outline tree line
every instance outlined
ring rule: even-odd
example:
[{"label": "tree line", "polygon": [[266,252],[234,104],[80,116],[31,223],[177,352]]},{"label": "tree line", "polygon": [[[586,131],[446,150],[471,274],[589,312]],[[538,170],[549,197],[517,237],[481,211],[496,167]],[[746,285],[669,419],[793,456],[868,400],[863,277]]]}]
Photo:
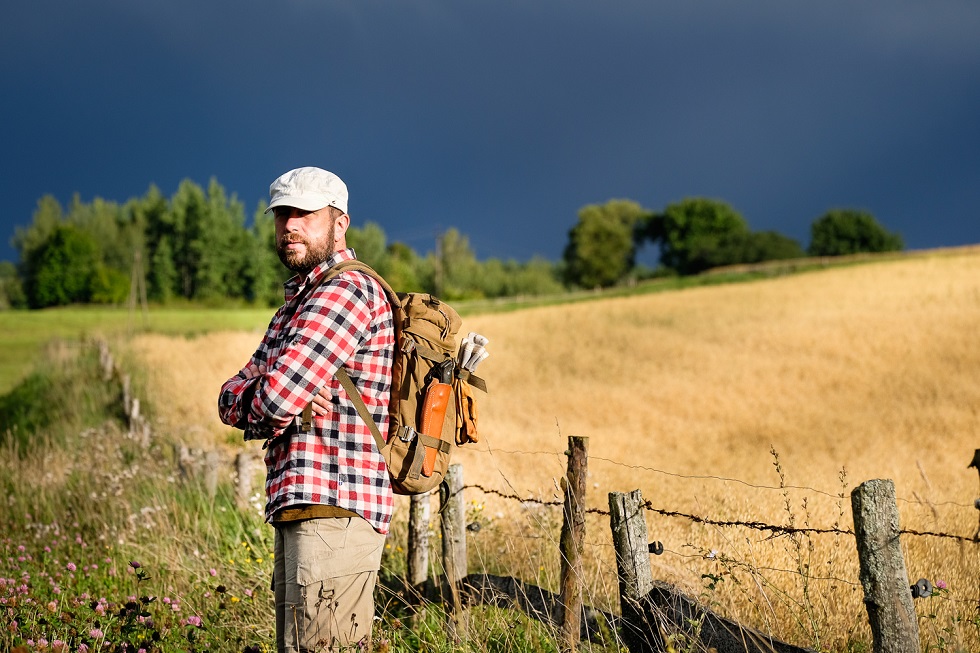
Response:
[{"label": "tree line", "polygon": [[[126,302],[139,274],[149,300],[164,304],[182,301],[224,305],[235,302],[271,306],[282,302],[282,283],[291,275],[276,256],[273,217],[264,214],[265,203],[259,203],[248,222],[244,205],[212,178],[206,189],[186,179],[169,199],[152,185],[144,196],[120,203],[97,198],[86,204],[76,195],[66,209],[52,195],[40,198],[30,226],[17,228],[12,242],[19,255],[19,263],[0,262],[0,308],[40,308],[78,303],[119,304]],[[434,251],[420,254],[402,242],[389,242],[381,226],[371,222],[349,229],[347,242],[397,289],[430,292],[448,300],[562,293],[565,289],[604,287],[653,276],[694,274],[715,266],[779,259],[904,249],[901,237],[884,229],[867,211],[832,210],[812,223],[810,248],[776,232],[752,232],[744,218],[722,201],[691,197],[653,212],[630,200],[612,200],[604,204],[584,206],[570,231],[562,260],[555,263],[539,257],[523,262],[495,259],[478,260],[466,236],[453,227],[437,237]],[[656,269],[636,265],[637,252],[648,244],[660,247],[660,264]]]}]

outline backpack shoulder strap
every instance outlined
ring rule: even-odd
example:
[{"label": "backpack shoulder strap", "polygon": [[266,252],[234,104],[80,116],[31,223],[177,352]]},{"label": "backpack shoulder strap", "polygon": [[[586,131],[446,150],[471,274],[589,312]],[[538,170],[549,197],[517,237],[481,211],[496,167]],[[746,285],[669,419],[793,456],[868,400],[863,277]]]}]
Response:
[{"label": "backpack shoulder strap", "polygon": [[[354,405],[359,415],[369,428],[373,436],[379,451],[383,449],[385,441],[373,417],[366,406],[360,393],[345,369],[342,367],[337,370],[335,375]],[[312,407],[312,402],[308,407]]]},{"label": "backpack shoulder strap", "polygon": [[321,280],[321,284],[334,278],[347,271],[359,271],[373,278],[382,288],[386,294],[393,311],[397,305],[399,305],[397,293],[393,290],[383,277],[370,266],[363,262],[356,259],[348,259],[340,262],[329,269]]}]

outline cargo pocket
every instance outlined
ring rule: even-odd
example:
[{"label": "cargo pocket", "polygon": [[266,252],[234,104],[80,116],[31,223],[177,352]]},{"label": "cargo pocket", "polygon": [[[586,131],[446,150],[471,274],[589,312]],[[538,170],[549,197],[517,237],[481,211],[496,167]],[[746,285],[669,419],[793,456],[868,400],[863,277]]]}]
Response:
[{"label": "cargo pocket", "polygon": [[344,554],[347,542],[350,518],[312,519],[304,523],[299,532],[296,579],[297,585],[304,586],[326,579],[348,574],[349,562]]}]

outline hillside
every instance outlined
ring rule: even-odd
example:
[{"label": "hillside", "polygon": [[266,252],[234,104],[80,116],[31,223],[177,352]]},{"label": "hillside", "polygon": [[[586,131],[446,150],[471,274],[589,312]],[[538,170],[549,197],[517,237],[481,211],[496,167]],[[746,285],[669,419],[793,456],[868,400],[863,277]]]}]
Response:
[{"label": "hillside", "polygon": [[[877,477],[895,478],[908,491],[921,491],[927,481],[962,500],[970,499],[977,485],[966,465],[980,442],[977,409],[980,405],[980,343],[980,253],[966,251],[820,271],[765,281],[549,307],[467,318],[464,328],[488,335],[492,354],[482,369],[492,388],[482,406],[480,452],[495,452],[492,465],[471,465],[468,480],[507,488],[502,476],[519,491],[547,490],[562,470],[560,457],[547,470],[533,457],[510,455],[505,451],[562,452],[568,435],[590,436],[592,456],[686,474],[708,474],[772,484],[771,445],[780,454],[790,476],[833,492],[842,466],[852,482]],[[233,441],[213,415],[217,387],[248,359],[259,333],[219,333],[186,340],[144,335],[134,346],[149,365],[157,405],[176,408],[159,418],[172,429]],[[593,465],[598,486],[620,486],[635,473]],[[463,462],[484,458],[482,453],[463,452]]]}]

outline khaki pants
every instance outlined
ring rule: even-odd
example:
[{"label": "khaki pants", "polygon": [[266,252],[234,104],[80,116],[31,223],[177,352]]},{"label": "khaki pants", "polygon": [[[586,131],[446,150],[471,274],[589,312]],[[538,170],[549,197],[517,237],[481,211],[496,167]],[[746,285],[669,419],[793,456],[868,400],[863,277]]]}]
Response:
[{"label": "khaki pants", "polygon": [[374,612],[373,594],[382,555],[385,536],[376,532],[368,522],[360,518],[319,518],[302,521],[275,524],[275,556],[273,584],[275,594],[277,645],[279,653],[354,650],[360,642],[369,650]]}]

